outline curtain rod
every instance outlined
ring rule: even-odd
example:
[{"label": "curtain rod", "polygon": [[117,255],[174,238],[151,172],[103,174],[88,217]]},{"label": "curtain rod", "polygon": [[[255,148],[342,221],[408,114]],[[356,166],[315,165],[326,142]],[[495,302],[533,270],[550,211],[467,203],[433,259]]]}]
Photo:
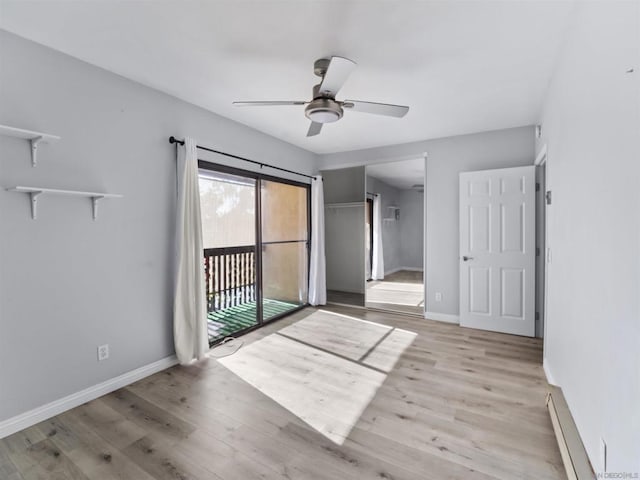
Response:
[{"label": "curtain rod", "polygon": [[[212,149],[198,145],[196,145],[197,148],[203,150],[221,155],[232,158],[244,161],[260,166],[260,168],[265,167],[297,175],[315,180],[317,179],[313,176],[267,164],[246,158],[224,152]],[[184,140],[179,140],[172,136],[168,139],[170,144],[177,144],[184,145]]]},{"label": "curtain rod", "polygon": [[376,196],[380,195],[378,193],[366,192],[367,195]]}]

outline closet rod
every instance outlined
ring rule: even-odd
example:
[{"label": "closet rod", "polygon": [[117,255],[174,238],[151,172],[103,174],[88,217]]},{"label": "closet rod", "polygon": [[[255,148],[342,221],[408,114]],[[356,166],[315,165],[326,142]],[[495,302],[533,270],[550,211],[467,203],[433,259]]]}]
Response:
[{"label": "closet rod", "polygon": [[[228,157],[248,162],[260,166],[260,168],[265,167],[289,173],[294,174],[315,180],[315,177],[309,175],[294,171],[271,165],[260,162],[224,152],[197,145],[196,147],[199,149],[218,154]],[[184,145],[184,140],[179,140],[172,136],[168,139],[170,144],[177,144]]]}]

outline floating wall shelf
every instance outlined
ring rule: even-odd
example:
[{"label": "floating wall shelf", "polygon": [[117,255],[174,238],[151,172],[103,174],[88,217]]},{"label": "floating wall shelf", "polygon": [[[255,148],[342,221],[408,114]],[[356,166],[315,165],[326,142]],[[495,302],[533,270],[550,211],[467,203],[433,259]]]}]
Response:
[{"label": "floating wall shelf", "polygon": [[32,166],[35,167],[37,163],[37,149],[39,144],[44,143],[48,143],[59,140],[59,136],[33,131],[12,127],[4,125],[0,125],[0,135],[9,136],[25,139],[29,141],[31,145],[31,154]]},{"label": "floating wall shelf", "polygon": [[97,216],[98,201],[105,198],[122,198],[122,195],[96,192],[88,192],[68,190],[62,190],[36,187],[16,186],[7,190],[9,191],[20,192],[29,194],[31,199],[31,212],[33,220],[37,218],[37,204],[39,196],[47,194],[77,196],[90,198],[92,202],[93,219],[95,220]]}]

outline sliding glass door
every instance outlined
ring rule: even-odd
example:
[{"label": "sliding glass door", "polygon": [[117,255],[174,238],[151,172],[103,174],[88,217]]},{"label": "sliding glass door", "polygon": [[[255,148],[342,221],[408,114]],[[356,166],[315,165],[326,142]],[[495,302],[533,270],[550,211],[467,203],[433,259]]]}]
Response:
[{"label": "sliding glass door", "polygon": [[295,310],[307,304],[309,238],[309,185],[200,162],[200,190],[204,248],[205,279],[208,313],[209,340],[212,345],[226,337],[243,333]]}]

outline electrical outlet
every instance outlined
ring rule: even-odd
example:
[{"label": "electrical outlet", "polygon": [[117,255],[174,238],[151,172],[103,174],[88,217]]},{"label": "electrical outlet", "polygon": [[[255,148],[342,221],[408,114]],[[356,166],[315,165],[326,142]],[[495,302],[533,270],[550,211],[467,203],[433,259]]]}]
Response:
[{"label": "electrical outlet", "polygon": [[435,301],[437,302],[441,302],[442,300],[442,293],[440,292],[436,292],[435,295]]},{"label": "electrical outlet", "polygon": [[97,350],[98,354],[98,361],[108,360],[109,356],[109,346],[110,345],[106,344],[104,345],[98,346]]},{"label": "electrical outlet", "polygon": [[605,473],[607,472],[607,449],[606,444],[603,438],[600,438],[600,461],[602,472]]}]

